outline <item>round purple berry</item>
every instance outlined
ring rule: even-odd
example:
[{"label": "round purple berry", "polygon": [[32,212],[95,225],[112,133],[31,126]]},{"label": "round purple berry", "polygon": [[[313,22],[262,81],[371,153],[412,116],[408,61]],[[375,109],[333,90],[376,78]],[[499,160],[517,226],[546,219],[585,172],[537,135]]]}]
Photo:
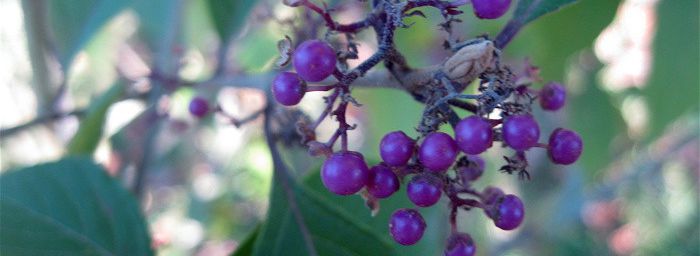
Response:
[{"label": "round purple berry", "polygon": [[447,246],[444,253],[445,256],[472,256],[476,254],[476,247],[470,235],[465,233],[454,233],[448,238],[447,242]]},{"label": "round purple berry", "polygon": [[358,192],[366,185],[370,177],[370,172],[361,154],[357,152],[345,151],[345,152],[336,152],[324,161],[321,171],[321,178],[324,185],[329,191],[339,195],[350,195]]},{"label": "round purple berry", "polygon": [[433,205],[438,202],[441,196],[442,188],[442,181],[437,177],[430,173],[423,173],[415,176],[410,181],[407,186],[407,194],[410,200],[416,205],[422,207],[428,207]]},{"label": "round purple berry", "polygon": [[204,117],[209,111],[209,105],[206,99],[199,97],[194,97],[190,102],[188,108],[190,113],[194,116],[200,118]]},{"label": "round purple berry", "polygon": [[306,90],[306,84],[296,73],[290,72],[280,72],[275,78],[273,82],[272,88],[273,95],[278,102],[283,105],[288,106],[292,106],[298,104],[301,100],[305,94]]},{"label": "round purple berry", "polygon": [[398,178],[394,172],[388,167],[382,164],[374,166],[370,169],[371,177],[368,182],[367,186],[367,190],[370,194],[376,198],[386,198],[390,196],[398,190],[400,185]]},{"label": "round purple berry", "polygon": [[293,64],[296,70],[303,79],[309,82],[319,82],[331,75],[335,69],[337,60],[335,52],[331,46],[324,42],[319,40],[308,40],[299,45],[294,52],[293,57]]},{"label": "round purple berry", "polygon": [[400,166],[404,165],[408,162],[412,155],[415,147],[415,142],[409,137],[401,131],[394,131],[385,135],[382,139],[380,143],[380,154],[383,161],[387,164],[391,166]]},{"label": "round purple berry", "polygon": [[576,132],[561,128],[556,128],[549,137],[548,152],[551,161],[557,164],[568,165],[577,161],[581,154],[583,149],[583,145],[581,137]]},{"label": "round purple berry", "polygon": [[511,3],[511,0],[471,0],[473,6],[474,12],[477,17],[481,19],[496,19],[500,17],[506,13]]},{"label": "round purple berry", "polygon": [[539,103],[542,109],[550,111],[555,111],[563,107],[566,101],[566,90],[560,83],[550,82],[541,89],[539,93]]},{"label": "round purple berry", "polygon": [[411,245],[416,243],[422,238],[426,225],[424,220],[420,213],[413,209],[403,208],[395,211],[391,216],[389,225],[390,233],[395,241],[402,245]]},{"label": "round purple berry", "polygon": [[479,154],[487,150],[492,145],[493,139],[493,133],[491,124],[486,120],[478,116],[470,116],[460,121],[455,128],[455,138],[460,149],[467,154]]},{"label": "round purple berry", "polygon": [[502,127],[503,139],[507,145],[515,150],[520,151],[526,150],[536,145],[540,135],[540,130],[538,124],[530,114],[522,114],[520,115],[515,115],[506,117]]},{"label": "round purple berry", "polygon": [[516,228],[521,224],[523,220],[525,215],[524,208],[522,201],[516,196],[511,194],[507,194],[507,195],[500,197],[494,205],[488,210],[487,214],[494,222],[497,227],[504,230],[512,230]]},{"label": "round purple berry", "polygon": [[447,170],[454,162],[457,156],[459,150],[456,142],[447,134],[440,132],[434,132],[427,135],[419,149],[419,161],[428,169],[435,172],[441,172]]},{"label": "round purple berry", "polygon": [[457,173],[462,180],[463,183],[465,183],[477,180],[483,173],[485,168],[485,162],[480,156],[474,155],[468,155],[462,157],[458,160],[458,164]]}]

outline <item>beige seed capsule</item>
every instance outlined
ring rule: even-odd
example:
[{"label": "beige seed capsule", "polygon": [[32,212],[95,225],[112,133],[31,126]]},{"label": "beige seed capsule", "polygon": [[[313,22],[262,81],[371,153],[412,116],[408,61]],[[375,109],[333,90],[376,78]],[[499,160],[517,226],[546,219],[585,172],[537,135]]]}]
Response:
[{"label": "beige seed capsule", "polygon": [[494,58],[494,53],[496,49],[492,41],[484,40],[483,41],[463,47],[447,60],[443,65],[442,71],[447,75],[449,79],[462,84],[469,84],[490,66]]}]

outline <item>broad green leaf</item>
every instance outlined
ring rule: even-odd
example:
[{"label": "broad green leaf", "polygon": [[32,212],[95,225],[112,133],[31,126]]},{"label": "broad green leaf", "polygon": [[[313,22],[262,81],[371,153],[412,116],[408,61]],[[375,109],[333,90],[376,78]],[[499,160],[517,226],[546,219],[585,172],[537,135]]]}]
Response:
[{"label": "broad green leaf", "polygon": [[173,53],[170,44],[172,40],[177,40],[180,35],[178,29],[182,21],[181,17],[183,8],[187,3],[182,0],[150,0],[148,1],[138,1],[134,3],[133,7],[138,15],[139,21],[139,32],[151,49],[162,54],[172,55]]},{"label": "broad green leaf", "polygon": [[683,0],[675,1],[660,1],[658,5],[656,34],[654,38],[652,64],[648,84],[643,88],[642,93],[648,102],[650,139],[658,137],[670,123],[682,115],[689,113],[697,113],[700,109],[700,78],[698,74],[700,67],[700,32],[700,1]]},{"label": "broad green leaf", "polygon": [[251,0],[239,0],[235,1],[217,0],[207,0],[208,8],[211,19],[215,29],[217,32],[222,42],[228,42],[232,36],[238,33],[243,26],[245,20],[257,1]]},{"label": "broad green leaf", "polygon": [[254,246],[255,246],[255,242],[260,232],[260,226],[258,225],[246,238],[243,242],[241,242],[234,253],[232,253],[232,256],[248,256],[253,254]]},{"label": "broad green leaf", "polygon": [[562,7],[577,1],[578,0],[519,0],[512,20],[519,20],[521,24],[525,24],[530,22],[540,17],[541,16],[554,11]]},{"label": "broad green leaf", "polygon": [[65,67],[69,66],[74,56],[79,52],[100,28],[104,25],[115,15],[131,3],[131,0],[61,0],[59,1],[40,1],[48,5],[49,25],[55,40],[54,43],[58,52],[61,64]]},{"label": "broad green leaf", "polygon": [[145,222],[140,213],[135,199],[116,181],[107,175],[104,169],[94,163],[89,158],[73,157],[54,162],[17,170],[11,170],[0,176],[0,243],[0,254],[5,255],[152,255],[149,237]]},{"label": "broad green leaf", "polygon": [[[383,255],[396,255],[391,243],[383,236],[378,235],[366,224],[359,221],[330,201],[311,190],[290,180],[283,180],[279,175],[275,175],[271,196],[267,219],[260,232],[256,241],[253,255],[311,255],[307,246],[312,246],[318,255],[375,255],[379,253]],[[307,231],[306,235],[302,230],[302,226]]]},{"label": "broad green leaf", "polygon": [[72,139],[68,146],[68,154],[91,154],[96,148],[102,136],[107,111],[111,105],[117,101],[123,96],[126,87],[121,83],[115,83],[110,89],[105,92],[98,98],[92,101],[92,102],[85,117],[81,121],[80,125],[76,134]]}]

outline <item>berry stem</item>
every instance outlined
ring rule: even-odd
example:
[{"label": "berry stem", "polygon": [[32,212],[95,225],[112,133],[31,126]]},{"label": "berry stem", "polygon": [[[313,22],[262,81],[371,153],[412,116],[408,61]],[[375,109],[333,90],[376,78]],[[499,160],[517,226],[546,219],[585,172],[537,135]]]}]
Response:
[{"label": "berry stem", "polygon": [[458,108],[466,110],[472,113],[476,113],[478,110],[478,106],[472,103],[463,101],[456,99],[451,99],[447,102],[451,105]]},{"label": "berry stem", "polygon": [[324,91],[328,91],[334,89],[335,87],[336,86],[328,85],[324,85],[320,86],[307,86],[306,88],[306,92]]},{"label": "berry stem", "polygon": [[333,20],[333,19],[329,12],[323,8],[307,0],[302,0],[301,4],[306,7],[320,15],[323,19],[326,24],[326,27],[330,30],[346,33],[356,33],[370,26],[374,17],[371,15],[362,20],[348,24],[340,24]]}]

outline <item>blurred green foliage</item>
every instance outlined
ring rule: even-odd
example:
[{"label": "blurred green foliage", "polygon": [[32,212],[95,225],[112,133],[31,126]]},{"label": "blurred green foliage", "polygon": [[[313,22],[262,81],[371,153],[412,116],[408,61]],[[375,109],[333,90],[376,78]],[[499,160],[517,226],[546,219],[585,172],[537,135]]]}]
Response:
[{"label": "blurred green foliage", "polygon": [[[593,46],[601,31],[613,21],[621,0],[583,0],[535,20],[543,11],[525,12],[529,3],[541,3],[544,12],[571,0],[521,1],[505,16],[529,14],[519,20],[533,22],[524,28],[504,52],[504,61],[519,68],[527,57],[540,68],[543,80],[568,82],[570,100],[564,110],[557,114],[536,112],[545,135],[558,126],[574,128],[584,138],[585,150],[578,164],[567,168],[548,164],[542,152],[527,153],[533,160],[533,180],[528,182],[496,172],[503,161],[493,152],[487,155],[487,171],[477,184],[478,189],[493,184],[505,187],[509,193],[522,194],[528,213],[524,227],[508,235],[494,229],[491,221],[478,211],[460,213],[460,227],[466,227],[477,243],[481,255],[612,255],[611,238],[626,227],[635,228],[635,253],[645,255],[692,255],[699,252],[697,167],[683,163],[679,150],[698,139],[700,51],[698,0],[660,0],[656,9],[656,26],[649,79],[645,86],[617,91],[607,90],[600,74],[605,65],[596,59]],[[320,160],[290,150],[285,160],[302,178],[292,181],[285,191],[279,176],[272,177],[271,160],[259,155],[267,155],[267,147],[259,137],[259,131],[245,130],[239,137],[245,147],[216,155],[218,126],[213,118],[200,121],[199,127],[180,134],[164,124],[159,137],[169,139],[151,163],[154,191],[164,194],[162,202],[152,202],[145,214],[151,225],[175,212],[202,225],[205,230],[203,241],[240,240],[238,255],[308,254],[288,200],[294,198],[321,255],[367,255],[376,252],[401,255],[440,255],[447,232],[444,207],[421,209],[429,226],[424,237],[416,246],[399,246],[389,240],[387,220],[394,209],[411,206],[402,190],[382,203],[378,216],[372,217],[359,196],[339,197],[324,190],[317,171]],[[78,103],[90,106],[68,148],[68,153],[91,154],[107,134],[103,133],[106,110],[124,94],[124,82],[113,69],[119,59],[116,47],[129,43],[151,69],[162,73],[180,69],[193,52],[204,60],[192,79],[205,79],[216,73],[217,61],[226,60],[230,68],[252,73],[276,72],[269,65],[277,54],[275,43],[290,31],[269,17],[282,8],[277,1],[165,1],[70,1],[49,1],[45,6],[23,5],[49,17],[45,24],[25,24],[53,31],[58,59],[66,72],[68,91]],[[109,244],[106,229],[93,234],[79,234],[117,254],[149,254],[143,221],[136,217],[135,202],[111,179],[101,176],[102,169],[71,158],[57,163],[7,173],[2,176],[2,230],[6,230],[9,218],[31,222],[8,204],[17,197],[31,204],[38,198],[22,198],[47,194],[53,202],[81,200],[89,204],[46,214],[53,219],[81,232],[75,221],[67,218],[61,211],[79,210],[81,214],[115,219],[133,231],[134,237],[115,231],[119,241],[139,246],[135,253],[121,243]],[[370,159],[377,159],[379,139],[389,131],[402,130],[413,136],[423,108],[407,93],[388,89],[356,89],[353,94],[363,105],[361,113],[363,136],[362,152]],[[410,26],[396,31],[397,46],[413,67],[440,63],[447,54],[441,46],[446,34],[437,27],[442,18],[436,11],[423,8],[429,18],[413,17],[405,19]],[[139,115],[110,137],[111,146],[124,160],[137,162],[144,150],[141,146],[144,125],[149,127],[147,111]],[[494,38],[508,20],[479,20],[471,15],[471,7],[466,4],[455,34],[463,39],[484,35]],[[641,136],[630,136],[622,108],[628,97],[643,97],[649,111],[646,132]],[[619,212],[608,230],[600,231],[586,222],[585,211],[596,202],[613,202]],[[213,198],[205,199],[198,195],[197,181],[203,162],[224,189]],[[652,159],[658,144],[677,132],[689,140],[661,159]],[[9,254],[15,254],[7,244],[22,246],[36,235],[9,236],[2,231],[0,249]],[[207,87],[201,91],[179,90],[173,93],[172,104],[182,108],[195,93],[214,94]],[[84,183],[109,190],[96,193],[118,201],[93,201],[87,193],[75,193]],[[162,254],[188,255],[202,248],[202,241],[195,247],[166,246],[159,249]],[[6,185],[19,180],[33,184],[42,191],[21,193],[17,186]],[[98,211],[104,202],[110,205],[115,202],[124,203],[114,216]],[[65,247],[95,249],[93,245],[70,242],[51,244]],[[66,186],[69,198],[55,198],[57,186]],[[139,25],[135,35],[130,34],[124,26]],[[146,109],[153,109],[157,102],[146,101]],[[70,234],[60,229],[56,233],[72,239]],[[229,53],[218,49],[232,43]],[[60,172],[47,176],[47,169]],[[364,34],[359,38],[368,39],[374,35]],[[259,212],[269,206],[267,215]],[[74,163],[81,168],[65,167]]]}]

